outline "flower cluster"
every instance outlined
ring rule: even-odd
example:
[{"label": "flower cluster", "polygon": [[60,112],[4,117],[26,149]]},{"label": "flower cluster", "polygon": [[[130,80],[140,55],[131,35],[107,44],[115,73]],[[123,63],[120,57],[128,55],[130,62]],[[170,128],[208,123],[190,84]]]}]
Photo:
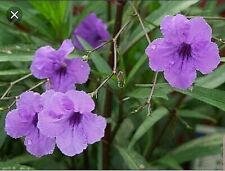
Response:
[{"label": "flower cluster", "polygon": [[38,157],[53,153],[56,144],[63,154],[70,156],[73,156],[80,153],[85,149],[86,149],[88,144],[92,144],[100,140],[104,135],[104,130],[106,126],[106,122],[104,118],[93,113],[95,106],[94,102],[89,95],[82,91],[70,90],[65,93],[60,92],[56,92],[53,90],[49,90],[41,95],[34,92],[26,92],[22,94],[16,104],[17,108],[9,112],[6,118],[5,129],[8,135],[14,138],[26,137],[24,143],[28,152]]},{"label": "flower cluster", "polygon": [[163,34],[164,38],[160,38],[153,41],[146,49],[146,53],[149,58],[149,64],[150,68],[154,71],[163,71],[165,79],[168,81],[171,86],[182,89],[186,89],[190,87],[194,81],[196,77],[196,70],[200,71],[203,74],[207,74],[213,71],[218,65],[220,61],[219,52],[217,45],[211,41],[212,36],[212,32],[211,28],[207,23],[202,17],[196,17],[189,20],[183,15],[179,14],[175,16],[166,16],[162,21],[160,27],[161,31]]},{"label": "flower cluster", "polygon": [[[91,97],[86,92],[74,90],[76,84],[82,84],[87,81],[90,73],[90,68],[87,62],[78,57],[70,58],[67,56],[74,50],[74,46],[80,48],[74,44],[68,39],[64,40],[60,48],[56,50],[49,46],[42,47],[36,50],[30,69],[34,76],[39,79],[46,79],[48,80],[45,86],[46,90],[42,95],[35,92],[30,91],[22,93],[16,103],[16,108],[8,113],[5,122],[5,130],[10,137],[17,138],[25,137],[24,143],[28,152],[38,157],[49,154],[52,154],[56,144],[62,153],[69,156],[73,156],[80,153],[87,148],[88,144],[92,144],[100,140],[104,136],[104,132],[106,125],[106,119],[94,113],[95,104]],[[76,30],[75,33],[81,36],[89,43],[94,46],[97,46],[102,40],[106,40],[110,37],[106,29],[106,25],[92,13],[89,17],[86,18]],[[90,27],[86,25],[91,21],[97,27]],[[83,37],[86,33],[90,37],[90,33],[94,38]]]}]

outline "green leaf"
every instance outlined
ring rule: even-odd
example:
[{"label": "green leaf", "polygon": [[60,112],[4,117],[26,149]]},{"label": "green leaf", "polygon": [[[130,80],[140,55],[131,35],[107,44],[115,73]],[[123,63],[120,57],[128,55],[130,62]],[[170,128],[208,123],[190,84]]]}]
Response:
[{"label": "green leaf", "polygon": [[180,116],[186,118],[199,119],[203,119],[211,121],[215,123],[216,123],[216,120],[213,118],[198,112],[199,111],[185,110],[179,110],[179,112],[178,112]]},{"label": "green leaf", "polygon": [[35,169],[29,166],[23,165],[12,163],[4,162],[6,163],[0,163],[0,169],[3,170],[33,170]]},{"label": "green leaf", "polygon": [[139,60],[137,62],[133,67],[131,71],[130,71],[128,76],[126,80],[126,85],[128,85],[131,80],[135,79],[135,76],[140,68],[147,60],[147,56],[146,55],[142,55],[144,56],[141,56]]},{"label": "green leaf", "polygon": [[203,88],[203,87],[194,86],[192,90],[182,90],[174,89],[179,92],[187,95],[199,100],[216,107],[224,111],[225,111],[225,91],[223,91],[216,89]]},{"label": "green leaf", "polygon": [[[142,84],[142,86],[144,85],[148,85],[148,88],[145,87],[137,88],[133,91],[127,93],[126,96],[141,99],[146,99],[149,95],[149,91],[150,93],[151,87],[150,89],[151,84]],[[172,88],[167,84],[157,84],[154,91],[153,96],[154,97],[162,98],[168,100],[168,98],[167,94],[171,92],[172,90]]]},{"label": "green leaf", "polygon": [[127,165],[129,169],[134,169],[138,170],[143,169],[148,169],[152,168],[149,164],[143,157],[144,156],[142,156],[136,152],[135,151],[126,149],[122,147],[120,147],[116,145],[115,145],[123,159],[126,164]]},{"label": "green leaf", "polygon": [[168,155],[162,158],[156,162],[157,164],[162,165],[170,169],[174,169],[181,170],[183,169],[177,161],[172,157]]},{"label": "green leaf", "polygon": [[[31,155],[26,154],[24,155],[18,156],[13,158],[6,161],[8,163],[21,164],[30,162],[41,159],[36,157],[35,157]],[[0,162],[0,164],[3,163],[5,162]]]},{"label": "green leaf", "polygon": [[137,129],[130,141],[129,146],[128,148],[130,149],[150,128],[158,121],[164,117],[168,113],[167,109],[163,108],[158,108],[158,109],[154,111],[151,115],[152,116],[147,116],[147,117]]},{"label": "green leaf", "polygon": [[219,133],[219,134],[208,135],[191,141],[184,144],[175,149],[171,152],[168,155],[173,157],[178,163],[182,163],[188,161],[201,157],[211,155],[222,153],[222,148],[224,134],[223,133]]},{"label": "green leaf", "polygon": [[199,86],[207,88],[215,88],[221,85],[225,82],[225,65],[222,65],[214,71],[208,75],[203,77],[198,78],[196,82],[196,85]]},{"label": "green leaf", "polygon": [[0,112],[0,138],[1,136],[0,141],[0,149],[4,143],[7,136],[4,129],[5,127],[5,122],[6,112]]},{"label": "green leaf", "polygon": [[[198,0],[192,0],[186,1],[188,0],[184,0],[176,1],[172,0],[170,1],[161,1],[161,5],[158,9],[153,12],[147,17],[144,19],[150,23],[153,23],[153,25],[148,25],[150,26],[146,27],[146,31],[148,32],[153,29],[160,24],[161,19],[167,15],[173,15],[178,13],[194,4],[198,2]],[[126,43],[125,47],[123,49],[123,53],[127,52],[127,50],[131,47],[139,40],[144,36],[144,33],[141,27],[138,27],[133,33],[133,34],[129,36],[130,38]]]},{"label": "green leaf", "polygon": [[25,69],[14,69],[12,70],[4,70],[0,71],[0,76],[7,75],[20,75],[29,73],[29,70]]},{"label": "green leaf", "polygon": [[31,55],[23,54],[25,55],[21,54],[16,54],[10,55],[4,54],[0,54],[0,62],[28,62],[32,61],[33,56]]}]

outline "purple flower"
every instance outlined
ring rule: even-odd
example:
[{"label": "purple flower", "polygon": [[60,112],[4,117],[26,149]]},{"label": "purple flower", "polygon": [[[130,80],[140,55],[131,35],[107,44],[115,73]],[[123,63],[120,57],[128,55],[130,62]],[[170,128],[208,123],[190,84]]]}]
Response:
[{"label": "purple flower", "polygon": [[15,109],[9,112],[6,117],[5,124],[5,130],[10,137],[16,138],[25,137],[25,139],[24,143],[28,152],[38,157],[49,154],[52,154],[55,146],[55,140],[54,138],[50,138],[42,134],[37,127],[38,119],[38,114],[42,109],[41,101],[41,97],[38,93],[30,92],[24,92],[20,97],[16,104],[17,105],[17,109]]},{"label": "purple flower", "polygon": [[69,156],[73,156],[80,153],[87,148],[88,144],[92,144],[100,140],[104,135],[104,130],[106,126],[106,120],[102,117],[92,113],[95,107],[94,101],[92,99],[89,95],[82,91],[71,90],[65,93],[57,92],[50,90],[43,94],[43,99],[44,109],[40,112],[39,117],[38,127],[43,134],[47,136],[56,138],[56,143],[59,148],[64,154]]},{"label": "purple flower", "polygon": [[107,30],[107,26],[101,19],[97,18],[96,14],[94,13],[90,13],[75,29],[73,33],[73,41],[75,48],[82,50],[83,48],[83,47],[80,43],[77,37],[78,36],[85,40],[87,42],[94,48],[98,46],[105,41],[108,41],[110,38],[109,32]]},{"label": "purple flower", "polygon": [[207,74],[213,71],[218,65],[220,61],[219,52],[217,45],[215,43],[211,42],[212,32],[211,28],[202,17],[196,17],[192,19],[188,20],[185,16],[179,14],[175,16],[167,16],[162,20],[160,28],[163,34],[164,38],[157,39],[152,42],[147,48],[145,52],[149,58],[149,65],[152,70],[157,71],[163,71],[165,79],[168,81],[171,86],[182,89],[186,89],[190,87],[194,81],[196,77],[196,70],[200,71],[203,74]]},{"label": "purple flower", "polygon": [[90,69],[88,63],[84,61],[80,58],[68,59],[67,56],[72,52],[74,48],[72,43],[71,40],[64,40],[64,41],[61,46],[58,50],[56,50],[49,46],[45,46],[40,48],[36,51],[34,59],[31,66],[31,71],[34,76],[40,79],[49,78],[48,89],[53,89],[56,91],[66,92],[66,91],[74,88],[74,84],[80,84],[85,83],[88,79],[90,71]]}]

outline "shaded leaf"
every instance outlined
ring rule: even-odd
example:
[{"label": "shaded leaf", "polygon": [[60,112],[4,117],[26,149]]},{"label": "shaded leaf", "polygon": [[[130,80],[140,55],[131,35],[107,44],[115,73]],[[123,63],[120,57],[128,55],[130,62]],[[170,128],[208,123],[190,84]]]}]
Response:
[{"label": "shaded leaf", "polygon": [[129,144],[129,148],[133,148],[132,147],[146,132],[158,121],[162,118],[168,113],[167,109],[163,108],[158,108],[158,109],[154,111],[151,115],[152,116],[147,116],[147,117],[137,129],[132,138],[131,139],[131,140]]}]

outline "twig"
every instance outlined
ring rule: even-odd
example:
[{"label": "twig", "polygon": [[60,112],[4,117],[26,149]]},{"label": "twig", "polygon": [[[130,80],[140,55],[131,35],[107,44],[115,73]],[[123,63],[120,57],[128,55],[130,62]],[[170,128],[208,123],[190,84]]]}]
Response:
[{"label": "twig", "polygon": [[[148,98],[145,104],[137,109],[137,110],[134,111],[137,112],[138,112],[138,111],[143,109],[147,104],[148,106],[148,115],[150,115],[151,111],[151,101],[155,88],[157,82],[158,72],[156,72],[154,76],[153,82],[153,86],[152,87]],[[143,23],[143,21],[140,15],[135,7],[132,2],[129,1],[134,11],[136,16],[137,16],[142,28],[146,38],[149,44],[151,43],[151,41],[149,37],[145,27]]]},{"label": "twig", "polygon": [[[9,111],[13,105],[14,105],[16,101],[19,97],[20,96],[13,96],[11,97],[4,97],[0,99],[1,100],[7,100],[14,99],[16,100],[12,100],[14,101],[8,106],[4,108],[1,108],[0,111],[3,111],[8,109]],[[45,83],[46,82],[48,81],[46,80],[44,80],[40,82],[27,90],[27,91],[31,91],[36,88]]]},{"label": "twig", "polygon": [[[108,76],[106,78],[93,92],[89,93],[92,97],[97,96],[97,94],[101,87],[103,87],[112,77],[114,75],[117,73],[117,52],[118,54],[117,49],[117,42],[119,37],[122,32],[127,26],[131,21],[132,20],[127,20],[129,21],[125,23],[120,29],[114,37],[113,39],[108,42],[111,42],[112,41],[113,53],[113,66],[112,73]],[[91,52],[93,52],[92,50]]]},{"label": "twig", "polygon": [[[111,141],[110,143],[111,137],[111,125],[109,124],[107,124],[107,126],[105,130],[105,135],[103,139],[103,168],[104,170],[108,170],[110,165],[110,151]],[[113,37],[114,37],[120,32],[122,23],[123,12],[126,1],[127,0],[117,0],[116,11],[115,22],[114,26]],[[104,115],[106,118],[110,118],[111,117],[112,109],[112,96],[113,96],[112,92],[108,90],[106,93],[105,99],[104,114]],[[115,57],[114,52],[116,52],[115,49],[115,43],[111,44],[110,52],[108,62],[111,67],[114,68],[113,70],[115,71]],[[119,44],[119,35],[116,42],[116,46],[120,45]]]},{"label": "twig", "polygon": [[218,37],[213,36],[213,40],[214,38],[215,40],[224,44],[225,44],[225,40],[221,38],[216,38]]},{"label": "twig", "polygon": [[27,90],[28,91],[32,91],[34,89],[47,82],[49,80],[44,80],[40,82]]},{"label": "twig", "polygon": [[[204,19],[211,20],[225,20],[225,17],[213,16],[200,16],[203,17]],[[187,16],[188,20],[189,19],[196,17],[200,17],[198,16]]]},{"label": "twig", "polygon": [[92,97],[97,96],[97,94],[101,87],[103,87],[111,78],[114,74],[113,72],[108,76],[107,76],[105,80],[92,92],[88,94]]},{"label": "twig", "polygon": [[1,97],[0,99],[3,99],[6,95],[7,97],[7,95],[14,85],[23,80],[31,76],[33,74],[30,73],[26,75],[10,83],[9,87],[7,89]]}]

